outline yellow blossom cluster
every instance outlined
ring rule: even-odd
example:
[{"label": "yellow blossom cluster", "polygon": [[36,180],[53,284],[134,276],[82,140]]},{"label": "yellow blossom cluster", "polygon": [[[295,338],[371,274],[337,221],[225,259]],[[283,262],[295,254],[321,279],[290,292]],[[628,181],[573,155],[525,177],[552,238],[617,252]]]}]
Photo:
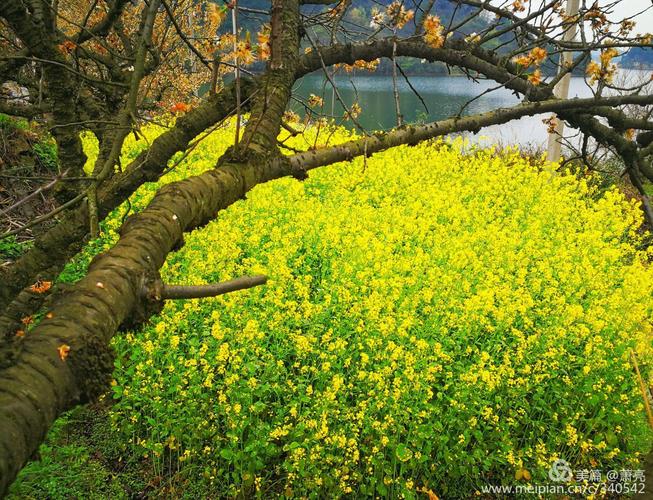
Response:
[{"label": "yellow blossom cluster", "polygon": [[434,15],[427,15],[423,23],[424,33],[424,41],[430,46],[434,48],[440,48],[444,44],[445,38],[443,34],[444,29],[441,23],[440,18]]},{"label": "yellow blossom cluster", "polygon": [[[472,497],[484,477],[501,484],[548,481],[547,471],[554,460],[564,457],[574,469],[635,469],[651,438],[630,357],[633,350],[646,377],[652,363],[653,275],[640,226],[642,219],[638,205],[615,190],[599,191],[588,175],[580,179],[549,164],[536,166],[513,150],[477,149],[459,140],[399,147],[374,156],[315,170],[305,182],[283,179],[260,186],[218,216],[215,221],[187,236],[185,247],[170,256],[161,274],[168,283],[199,284],[264,272],[270,279],[265,286],[210,299],[169,302],[147,327],[115,337],[116,363],[112,417],[114,432],[135,455],[147,456],[160,470],[172,466],[181,485],[190,478],[195,492],[251,497],[281,491],[294,496],[340,497],[344,495],[413,498],[426,491],[447,499]],[[202,142],[161,183],[209,169],[234,138],[229,124]],[[301,150],[329,137],[332,142],[348,141],[353,134],[342,129],[321,130],[309,126],[301,136],[279,138]],[[105,222],[103,242],[91,245],[95,252],[114,238],[124,207]],[[135,210],[141,209],[158,186],[148,184],[131,199]],[[144,145],[131,140],[124,157],[135,157]]]},{"label": "yellow blossom cluster", "polygon": [[534,47],[528,54],[524,54],[513,59],[513,62],[524,68],[527,68],[534,65],[536,68],[532,73],[528,75],[527,79],[535,85],[539,85],[542,81],[542,73],[539,67],[547,58],[547,53],[546,49],[539,47]]},{"label": "yellow blossom cluster", "polygon": [[409,10],[404,7],[403,2],[397,1],[399,0],[394,0],[386,9],[385,13],[389,20],[392,26],[396,27],[398,29],[402,29],[409,21],[413,19],[414,15],[414,10]]},{"label": "yellow blossom cluster", "polygon": [[618,49],[613,48],[609,48],[607,49],[602,49],[600,53],[599,61],[591,61],[586,68],[586,73],[589,78],[591,84],[593,84],[600,81],[608,84],[612,83],[617,67],[612,61],[613,58],[619,55]]},{"label": "yellow blossom cluster", "polygon": [[357,69],[371,72],[375,71],[378,67],[380,63],[380,59],[375,59],[369,62],[362,60],[356,60],[353,65],[343,64],[342,66],[346,72],[350,73]]}]

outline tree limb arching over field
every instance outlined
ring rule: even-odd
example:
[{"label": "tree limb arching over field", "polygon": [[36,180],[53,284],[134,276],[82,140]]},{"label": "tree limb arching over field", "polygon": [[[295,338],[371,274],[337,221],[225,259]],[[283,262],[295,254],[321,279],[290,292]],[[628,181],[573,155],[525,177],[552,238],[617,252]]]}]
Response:
[{"label": "tree limb arching over field", "polygon": [[[49,127],[58,149],[62,179],[55,182],[61,206],[56,224],[41,233],[35,223],[35,245],[23,256],[0,271],[0,334],[0,419],[4,431],[0,437],[0,491],[4,491],[40,444],[53,421],[66,410],[97,397],[105,390],[114,365],[108,342],[124,323],[144,320],[161,305],[141,293],[144,285],[158,279],[158,271],[169,253],[183,243],[183,233],[206,223],[258,184],[289,175],[302,180],[310,170],[405,144],[413,144],[454,132],[471,131],[528,116],[551,112],[623,159],[629,177],[640,192],[643,181],[653,181],[653,124],[649,112],[653,99],[644,82],[627,88],[614,84],[616,51],[652,46],[650,34],[634,35],[630,19],[612,19],[599,7],[584,8],[577,18],[565,18],[558,1],[496,3],[461,0],[454,2],[464,14],[443,22],[431,1],[426,8],[393,2],[366,27],[346,22],[342,13],[356,2],[273,0],[264,12],[232,4],[242,14],[271,23],[260,30],[256,50],[262,69],[249,76],[241,65],[254,56],[251,43],[225,34],[207,46],[201,39],[213,39],[225,14],[212,3],[187,0],[174,3],[107,1],[104,9],[83,0],[59,2],[8,0],[0,4],[0,78],[25,89],[27,97],[1,96],[1,109],[17,116],[39,117]],[[463,115],[420,125],[406,125],[380,133],[368,132],[352,142],[283,156],[276,140],[285,118],[296,81],[317,70],[328,75],[338,65],[361,65],[398,57],[422,59],[454,67],[473,78],[487,78],[519,95],[521,104],[477,115]],[[145,210],[126,219],[117,245],[94,259],[86,275],[47,311],[44,319],[27,337],[14,336],[21,318],[33,314],[42,304],[42,297],[28,288],[39,278],[52,280],[95,230],[98,222],[130,196],[143,183],[159,179],[176,153],[187,150],[198,135],[230,116],[250,113],[239,141],[206,173],[162,187]],[[159,102],[183,115],[123,170],[115,169],[125,136],[139,133],[139,123],[154,116]],[[554,85],[571,71],[581,71],[593,85],[594,97],[583,99],[556,99]],[[91,130],[99,140],[99,156],[91,171],[91,184],[62,182],[66,176],[82,179],[85,161],[78,135]],[[233,83],[222,83],[199,97],[196,87],[232,72],[235,66],[241,76]],[[199,26],[172,21],[175,13],[195,13],[203,19]],[[581,34],[575,42],[562,42],[562,34],[574,23]],[[465,28],[482,14],[486,24],[479,33],[471,33]],[[573,65],[560,68],[563,52],[573,53]],[[642,192],[644,210],[653,219],[646,193]],[[190,110],[174,102],[193,99]],[[641,110],[635,116],[625,108]],[[186,36],[201,31],[205,36]]]}]

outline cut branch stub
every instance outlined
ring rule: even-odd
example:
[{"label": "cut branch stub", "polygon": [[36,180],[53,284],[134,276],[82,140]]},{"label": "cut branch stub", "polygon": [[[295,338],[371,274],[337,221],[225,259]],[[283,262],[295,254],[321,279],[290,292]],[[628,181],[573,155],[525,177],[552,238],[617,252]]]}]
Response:
[{"label": "cut branch stub", "polygon": [[159,302],[165,300],[171,300],[213,297],[232,292],[251,288],[265,284],[268,276],[262,275],[247,276],[215,284],[199,285],[166,285],[159,279],[144,284],[142,292],[144,298],[151,302]]}]

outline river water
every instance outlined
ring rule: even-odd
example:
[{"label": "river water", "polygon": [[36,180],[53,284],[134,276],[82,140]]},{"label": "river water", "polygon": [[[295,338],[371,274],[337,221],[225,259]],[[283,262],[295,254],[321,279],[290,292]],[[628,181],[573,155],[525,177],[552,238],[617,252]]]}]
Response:
[{"label": "river water", "polygon": [[[460,112],[461,108],[473,98],[486,91],[492,90],[468,104],[462,114],[473,114],[515,105],[520,101],[512,92],[504,88],[493,89],[498,87],[498,83],[484,80],[473,81],[463,76],[409,76],[410,84],[420,95],[424,104],[401,76],[398,81],[402,113],[406,122],[421,122],[445,119]],[[367,130],[386,130],[396,125],[396,118],[391,77],[373,75],[337,76],[333,77],[341,97],[347,106],[357,101],[362,109],[358,120]],[[470,138],[476,142],[508,145],[517,144],[523,147],[545,147],[547,138],[547,126],[541,121],[548,116],[540,115],[521,119],[503,125],[486,127]],[[296,95],[304,99],[313,94],[324,97],[324,112],[341,118],[344,110],[336,98],[332,108],[332,92],[330,84],[322,75],[316,74],[307,76],[298,82],[294,89]],[[572,77],[570,86],[569,97],[592,97],[592,92],[582,77]],[[304,106],[296,102],[292,106],[297,113],[304,114]],[[631,71],[629,79],[642,77],[638,74],[633,76]],[[351,128],[353,124],[348,121],[343,124]]]}]

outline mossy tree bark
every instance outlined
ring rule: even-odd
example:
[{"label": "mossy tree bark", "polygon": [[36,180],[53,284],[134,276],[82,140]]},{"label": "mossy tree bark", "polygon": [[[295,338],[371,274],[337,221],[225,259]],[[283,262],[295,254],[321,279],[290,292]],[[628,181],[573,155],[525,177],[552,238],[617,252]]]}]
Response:
[{"label": "mossy tree bark", "polygon": [[[254,185],[286,174],[289,167],[285,164],[227,164],[202,175],[162,187],[145,211],[129,218],[123,227],[119,241],[111,250],[93,260],[86,277],[75,285],[70,293],[50,310],[46,318],[32,331],[12,346],[12,360],[9,366],[0,371],[0,421],[4,430],[0,435],[0,492],[4,491],[41,442],[56,417],[75,405],[91,400],[106,389],[113,367],[113,357],[108,343],[121,324],[135,315],[146,316],[154,304],[146,304],[140,293],[145,281],[155,278],[168,253],[181,242],[183,232],[211,220],[219,210],[242,198]],[[70,348],[69,354],[62,359],[61,350]]]},{"label": "mossy tree bark", "polygon": [[76,97],[78,95],[66,63],[57,47],[58,40],[54,31],[54,24],[51,11],[44,3],[36,2],[32,4],[36,10],[30,13],[23,3],[17,0],[4,0],[0,6],[0,15],[7,20],[32,56],[50,62],[44,65],[44,77],[53,105],[51,110],[57,123],[62,125],[52,130],[52,135],[57,144],[59,161],[68,168],[71,176],[82,175],[86,158],[83,152],[79,135],[79,128],[74,124],[79,121]]}]

